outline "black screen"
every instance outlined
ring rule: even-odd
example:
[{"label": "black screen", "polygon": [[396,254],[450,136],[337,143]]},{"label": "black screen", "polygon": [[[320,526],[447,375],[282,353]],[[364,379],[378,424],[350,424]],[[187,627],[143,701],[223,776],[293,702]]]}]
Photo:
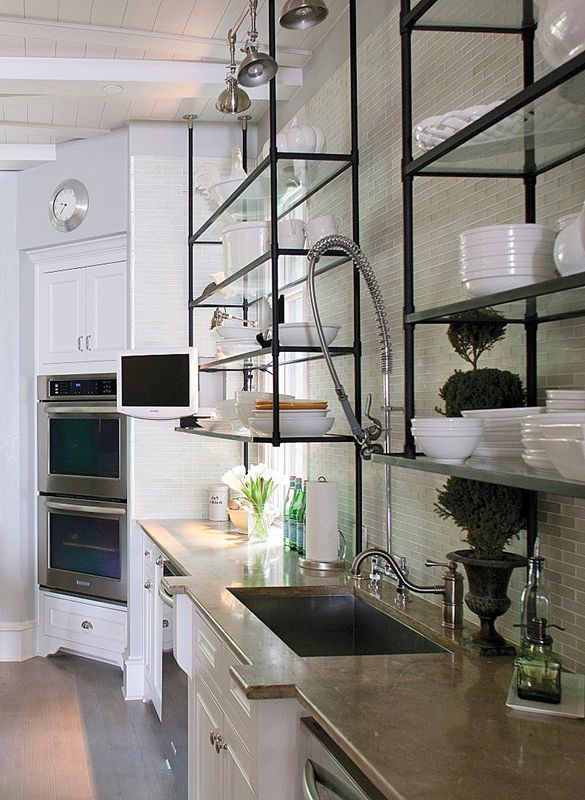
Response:
[{"label": "black screen", "polygon": [[159,407],[186,407],[190,406],[189,389],[189,362],[190,358],[188,354],[123,356],[121,361],[122,385],[122,405],[140,407],[144,406]]}]

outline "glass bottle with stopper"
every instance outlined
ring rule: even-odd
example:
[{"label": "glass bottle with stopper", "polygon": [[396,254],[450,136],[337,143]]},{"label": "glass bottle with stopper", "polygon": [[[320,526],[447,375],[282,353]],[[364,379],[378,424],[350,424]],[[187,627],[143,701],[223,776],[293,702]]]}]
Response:
[{"label": "glass bottle with stopper", "polygon": [[529,558],[529,566],[528,581],[522,593],[521,600],[521,622],[520,626],[521,630],[521,652],[524,653],[529,647],[530,635],[538,633],[537,624],[538,619],[544,619],[548,625],[550,618],[550,601],[545,587],[544,570],[545,559],[540,555],[538,542],[535,547],[535,554]]},{"label": "glass bottle with stopper", "polygon": [[516,671],[517,693],[519,698],[531,701],[554,704],[560,703],[561,697],[561,659],[552,650],[553,639],[547,631],[552,627],[565,630],[558,625],[547,625],[547,619],[541,617],[532,619],[527,632],[523,627],[523,633],[527,633],[526,644],[523,648],[522,655],[515,660]]}]

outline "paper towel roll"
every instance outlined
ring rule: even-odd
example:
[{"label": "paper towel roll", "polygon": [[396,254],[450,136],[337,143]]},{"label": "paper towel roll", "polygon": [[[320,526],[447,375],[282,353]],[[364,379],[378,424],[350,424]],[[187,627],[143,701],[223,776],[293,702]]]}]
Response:
[{"label": "paper towel roll", "polygon": [[336,562],[338,558],[339,543],[338,522],[338,498],[336,482],[316,481],[308,481],[306,491],[306,559],[314,561],[321,561]]}]

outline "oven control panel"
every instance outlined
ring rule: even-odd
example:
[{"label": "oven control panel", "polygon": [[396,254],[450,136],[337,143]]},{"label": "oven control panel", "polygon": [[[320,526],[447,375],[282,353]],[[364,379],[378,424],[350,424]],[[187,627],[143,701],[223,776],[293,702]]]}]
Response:
[{"label": "oven control panel", "polygon": [[116,376],[110,376],[98,377],[88,376],[72,377],[64,376],[62,377],[48,378],[46,386],[48,400],[57,400],[73,398],[86,399],[92,398],[115,399],[116,395]]}]

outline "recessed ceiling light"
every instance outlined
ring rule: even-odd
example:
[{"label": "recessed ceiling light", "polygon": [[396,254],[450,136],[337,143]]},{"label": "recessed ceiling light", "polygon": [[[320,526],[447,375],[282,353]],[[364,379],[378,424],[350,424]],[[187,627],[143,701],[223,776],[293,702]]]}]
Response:
[{"label": "recessed ceiling light", "polygon": [[123,88],[121,85],[115,84],[107,84],[102,87],[103,93],[107,95],[117,95],[123,92]]}]

